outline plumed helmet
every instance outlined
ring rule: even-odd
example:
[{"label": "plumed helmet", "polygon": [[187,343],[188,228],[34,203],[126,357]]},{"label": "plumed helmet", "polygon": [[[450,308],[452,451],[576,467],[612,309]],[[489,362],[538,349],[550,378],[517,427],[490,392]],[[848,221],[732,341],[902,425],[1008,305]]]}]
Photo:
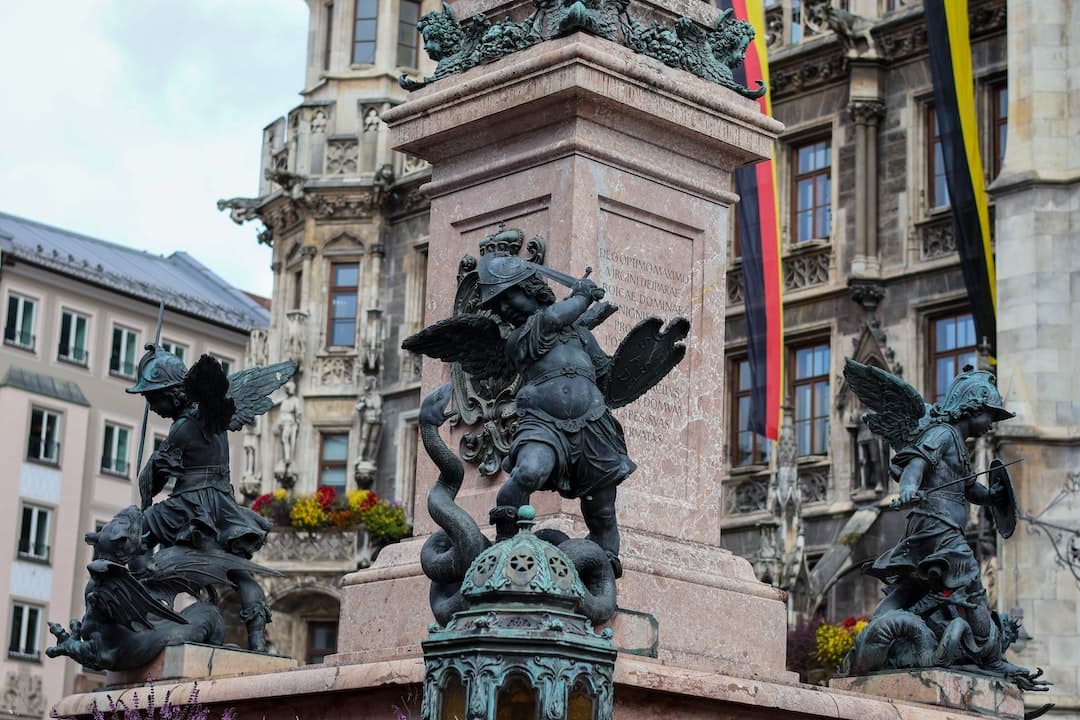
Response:
[{"label": "plumed helmet", "polygon": [[510,288],[519,284],[536,273],[536,266],[531,262],[520,257],[514,256],[485,254],[479,259],[477,268],[480,297],[480,303],[482,307],[489,307],[496,298]]},{"label": "plumed helmet", "polygon": [[996,385],[996,378],[992,373],[982,370],[975,370],[965,365],[964,371],[954,379],[939,407],[945,412],[954,412],[963,408],[981,408],[990,412],[995,421],[1005,420],[1016,416],[1004,408],[1002,399]]},{"label": "plumed helmet", "polygon": [[156,345],[147,343],[144,347],[147,351],[139,361],[136,384],[125,390],[129,393],[136,394],[183,385],[187,373],[187,369],[183,362],[175,355]]}]

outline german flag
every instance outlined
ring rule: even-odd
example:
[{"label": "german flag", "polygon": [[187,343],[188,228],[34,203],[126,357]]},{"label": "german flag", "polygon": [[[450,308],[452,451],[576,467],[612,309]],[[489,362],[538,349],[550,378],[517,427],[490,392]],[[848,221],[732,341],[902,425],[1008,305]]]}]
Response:
[{"label": "german flag", "polygon": [[980,153],[974,94],[967,0],[927,0],[924,6],[926,20],[930,66],[934,89],[935,111],[939,128],[946,180],[951,206],[955,238],[978,340],[990,342],[991,358],[996,357],[996,286],[994,262],[990,241],[989,211]]},{"label": "german flag", "polygon": [[[771,159],[735,171],[735,188],[741,200],[736,207],[736,224],[740,245],[748,342],[748,356],[751,378],[750,429],[772,440],[778,440],[781,404],[783,400],[783,335],[782,280],[777,184],[775,160]],[[735,81],[747,87],[760,78],[769,86],[763,1],[759,0],[716,0],[720,10],[732,9],[738,19],[749,22],[755,30],[755,39],[747,51],[743,64],[733,70]],[[757,101],[762,113],[772,117],[771,95],[768,91]]]}]

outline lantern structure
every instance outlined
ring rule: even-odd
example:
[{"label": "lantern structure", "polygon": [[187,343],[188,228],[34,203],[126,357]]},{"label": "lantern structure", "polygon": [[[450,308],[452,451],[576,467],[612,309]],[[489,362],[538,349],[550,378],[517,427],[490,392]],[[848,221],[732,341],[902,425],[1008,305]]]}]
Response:
[{"label": "lantern structure", "polygon": [[423,643],[425,674],[422,716],[426,720],[611,720],[613,714],[613,673],[616,654],[609,629],[597,634],[589,620],[578,611],[587,591],[568,555],[531,532],[535,511],[529,505],[520,508],[517,535],[494,545],[475,558],[461,587],[465,608],[454,615],[445,628],[432,624],[428,639]]}]

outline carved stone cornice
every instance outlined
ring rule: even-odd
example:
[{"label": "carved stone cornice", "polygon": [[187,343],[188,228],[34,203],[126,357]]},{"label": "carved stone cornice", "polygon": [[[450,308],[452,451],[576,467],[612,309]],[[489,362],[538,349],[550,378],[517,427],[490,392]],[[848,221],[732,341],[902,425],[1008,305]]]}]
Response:
[{"label": "carved stone cornice", "polygon": [[[912,17],[910,21],[892,26],[887,26],[874,31],[883,54],[890,63],[927,53],[927,37],[924,17],[921,13]],[[988,2],[970,3],[968,8],[970,35],[972,39],[1005,32],[1007,11],[1005,0],[989,0]]]},{"label": "carved stone cornice", "polygon": [[872,312],[878,307],[885,294],[885,287],[880,281],[868,278],[850,277],[848,283],[849,296],[852,300],[867,310]]},{"label": "carved stone cornice", "polygon": [[853,121],[858,125],[877,125],[885,115],[886,107],[882,101],[878,100],[853,100],[848,106],[848,111]]},{"label": "carved stone cornice", "polygon": [[219,201],[219,209],[231,208],[233,219],[242,222],[256,218],[262,221],[267,230],[260,234],[260,242],[271,244],[273,237],[282,237],[298,226],[307,218],[319,220],[361,220],[369,218],[383,206],[388,194],[383,184],[377,183],[367,187],[342,189],[338,188],[316,188],[294,185],[289,193],[278,194],[247,204],[247,199],[242,206],[237,200]]},{"label": "carved stone cornice", "polygon": [[789,60],[770,64],[770,80],[773,100],[791,96],[801,92],[813,90],[845,78],[848,70],[848,60],[839,44],[826,47],[824,51],[811,56],[805,54],[793,55]]}]

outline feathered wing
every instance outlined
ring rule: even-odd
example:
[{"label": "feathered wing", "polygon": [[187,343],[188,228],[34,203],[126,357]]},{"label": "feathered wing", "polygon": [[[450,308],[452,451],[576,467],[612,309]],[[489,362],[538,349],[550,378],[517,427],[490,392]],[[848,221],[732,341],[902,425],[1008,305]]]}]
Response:
[{"label": "feathered wing", "polygon": [[197,402],[200,416],[211,431],[220,431],[226,428],[234,411],[234,402],[228,397],[229,381],[219,360],[208,354],[204,354],[192,366],[185,377],[184,387],[188,397]]},{"label": "feathered wing", "polygon": [[227,394],[235,406],[228,424],[228,429],[232,431],[240,430],[244,426],[253,424],[256,417],[268,411],[274,405],[268,396],[286,383],[296,372],[297,364],[292,360],[265,366],[258,366],[239,371],[229,376]]},{"label": "feathered wing", "polygon": [[505,341],[502,337],[497,323],[491,318],[483,315],[461,314],[436,322],[404,340],[402,344],[403,349],[450,363],[459,363],[465,372],[476,379],[499,378],[513,378],[515,372],[507,356]]},{"label": "feathered wing", "polygon": [[87,566],[92,578],[93,586],[86,598],[88,608],[92,607],[111,623],[124,626],[133,631],[139,630],[141,626],[149,627],[151,623],[150,617],[154,616],[187,625],[187,620],[154,597],[144,585],[132,575],[126,566],[112,561],[99,559],[93,561]]},{"label": "feathered wing", "polygon": [[846,359],[844,375],[849,385],[861,402],[874,412],[866,413],[865,420],[871,431],[886,438],[895,449],[914,441],[916,433],[927,413],[927,405],[918,391],[900,378],[877,367]]},{"label": "feathered wing", "polygon": [[280,578],[281,573],[232,554],[219,550],[195,550],[189,547],[171,546],[160,550],[154,554],[151,567],[144,579],[146,585],[156,590],[172,593],[185,592],[197,597],[201,590],[211,585],[235,586],[228,576],[230,572],[238,570]]},{"label": "feathered wing", "polygon": [[686,347],[684,341],[691,327],[687,318],[677,317],[664,326],[661,318],[651,317],[641,321],[624,337],[614,355],[604,391],[607,404],[613,409],[622,407],[639,398],[663,379],[685,357]]}]

